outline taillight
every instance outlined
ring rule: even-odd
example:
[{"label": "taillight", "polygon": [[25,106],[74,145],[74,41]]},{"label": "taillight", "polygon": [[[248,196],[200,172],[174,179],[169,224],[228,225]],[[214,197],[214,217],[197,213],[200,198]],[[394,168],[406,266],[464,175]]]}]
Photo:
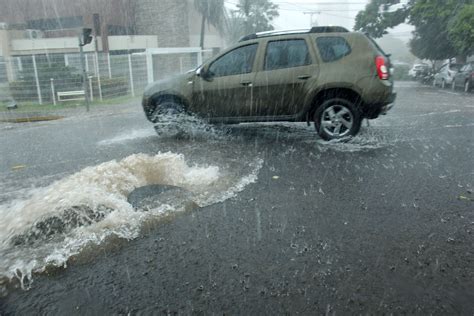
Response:
[{"label": "taillight", "polygon": [[389,70],[387,64],[386,58],[382,56],[377,56],[375,60],[377,71],[377,73],[379,77],[381,80],[385,80],[389,79]]}]

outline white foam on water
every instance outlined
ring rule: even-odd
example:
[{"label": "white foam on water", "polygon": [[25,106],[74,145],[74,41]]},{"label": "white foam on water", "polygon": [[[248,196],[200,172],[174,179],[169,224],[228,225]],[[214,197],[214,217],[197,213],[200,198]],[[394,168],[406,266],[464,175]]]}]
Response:
[{"label": "white foam on water", "polygon": [[378,130],[371,129],[359,134],[354,137],[350,137],[328,141],[321,140],[321,139],[316,142],[320,151],[324,152],[330,150],[341,152],[357,152],[385,148],[394,144],[401,139],[392,135],[387,136],[382,133]]},{"label": "white foam on water", "polygon": [[[136,154],[119,161],[115,160],[85,169],[45,187],[31,190],[27,199],[13,201],[0,206],[0,278],[19,279],[23,288],[27,288],[33,272],[42,272],[49,265],[64,266],[70,257],[79,254],[87,245],[99,245],[111,236],[127,239],[139,237],[141,226],[148,220],[157,220],[164,215],[185,210],[181,206],[163,205],[147,212],[136,211],[127,201],[127,197],[134,189],[151,184],[161,184],[181,187],[192,193],[195,203],[202,207],[226,200],[233,197],[250,183],[255,182],[263,161],[259,159],[245,163],[241,170],[227,170],[223,167],[190,165],[183,155],[168,152],[155,155]],[[64,215],[65,211],[78,206],[86,207],[95,215],[107,209],[100,221],[92,221],[87,225],[75,226],[61,236],[46,236],[33,244],[14,244],[15,238],[26,234],[46,220]],[[81,215],[86,217],[92,214]]]},{"label": "white foam on water", "polygon": [[111,138],[103,140],[99,142],[98,141],[98,145],[105,146],[114,145],[119,143],[123,143],[128,141],[156,136],[156,133],[151,128],[148,128],[144,129],[139,129],[128,131]]},{"label": "white foam on water", "polygon": [[172,138],[176,137],[181,138],[215,140],[226,138],[224,129],[220,129],[215,126],[196,116],[184,113],[181,114],[159,115],[159,122],[155,124],[155,130],[160,138]]}]

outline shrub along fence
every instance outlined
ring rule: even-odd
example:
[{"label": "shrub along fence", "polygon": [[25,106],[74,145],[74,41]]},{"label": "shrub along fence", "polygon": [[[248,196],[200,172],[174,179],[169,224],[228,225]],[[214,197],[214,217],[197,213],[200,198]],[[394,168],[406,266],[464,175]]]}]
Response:
[{"label": "shrub along fence", "polygon": [[[90,98],[94,101],[130,95],[139,96],[147,84],[155,80],[161,79],[172,75],[185,72],[198,66],[202,59],[202,52],[187,48],[171,49],[148,54],[143,52],[121,54],[89,53],[85,55],[85,65],[87,76],[87,88]],[[59,97],[76,92],[75,99],[84,97],[84,87],[79,54],[48,54],[9,57],[3,60],[3,64],[8,64],[10,71],[8,78],[8,84],[11,95],[17,103],[60,104]]]}]

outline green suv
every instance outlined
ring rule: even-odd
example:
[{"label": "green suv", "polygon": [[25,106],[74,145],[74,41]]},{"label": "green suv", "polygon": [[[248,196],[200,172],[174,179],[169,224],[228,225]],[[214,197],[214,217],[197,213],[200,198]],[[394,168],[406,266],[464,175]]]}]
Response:
[{"label": "green suv", "polygon": [[213,123],[226,123],[282,121],[313,121],[317,131],[324,140],[338,139],[358,134],[363,118],[373,119],[386,112],[391,108],[396,96],[393,92],[393,82],[391,76],[389,56],[369,37],[363,34],[349,31],[341,27],[316,27],[306,30],[256,33],[244,37],[235,45],[201,65],[198,69],[176,77],[156,82],[146,88],[143,99],[143,108],[148,119],[154,123],[160,122],[160,117],[185,113],[199,116]]}]

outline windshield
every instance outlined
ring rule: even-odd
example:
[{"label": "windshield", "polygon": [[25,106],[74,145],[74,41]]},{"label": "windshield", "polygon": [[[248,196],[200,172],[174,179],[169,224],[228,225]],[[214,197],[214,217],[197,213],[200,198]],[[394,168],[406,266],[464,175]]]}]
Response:
[{"label": "windshield", "polygon": [[474,315],[474,203],[474,77],[468,65],[474,63],[474,3],[468,0],[0,0],[0,315]]}]

